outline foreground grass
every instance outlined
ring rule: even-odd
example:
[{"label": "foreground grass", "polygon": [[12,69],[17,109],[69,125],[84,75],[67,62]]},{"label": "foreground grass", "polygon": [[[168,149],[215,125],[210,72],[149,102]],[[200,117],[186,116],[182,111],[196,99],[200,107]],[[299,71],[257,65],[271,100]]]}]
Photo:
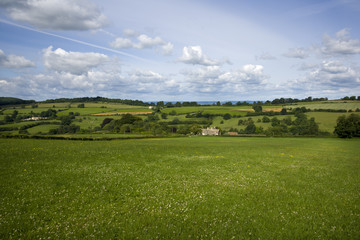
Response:
[{"label": "foreground grass", "polygon": [[0,139],[0,239],[38,239],[42,238],[59,239],[79,238],[94,239],[155,239],[253,239],[360,239],[360,140],[301,138],[216,138],[194,137],[190,138],[133,140],[98,142]]}]

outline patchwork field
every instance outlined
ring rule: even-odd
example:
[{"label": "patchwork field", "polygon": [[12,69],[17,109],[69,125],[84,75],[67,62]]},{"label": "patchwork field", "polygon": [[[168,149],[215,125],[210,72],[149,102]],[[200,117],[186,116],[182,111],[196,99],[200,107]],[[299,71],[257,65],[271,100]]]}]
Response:
[{"label": "patchwork field", "polygon": [[106,141],[77,141],[0,139],[0,239],[175,239],[360,239],[360,139],[348,140],[333,138],[265,138],[199,137]]}]

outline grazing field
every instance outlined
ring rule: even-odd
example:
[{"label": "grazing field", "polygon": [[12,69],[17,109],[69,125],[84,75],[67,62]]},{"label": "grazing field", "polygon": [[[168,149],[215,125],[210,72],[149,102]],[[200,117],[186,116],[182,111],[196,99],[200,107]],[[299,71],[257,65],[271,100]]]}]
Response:
[{"label": "grazing field", "polygon": [[200,239],[360,239],[360,139],[312,138],[244,138],[222,137],[178,138],[105,141],[79,141],[0,139],[0,239]]}]

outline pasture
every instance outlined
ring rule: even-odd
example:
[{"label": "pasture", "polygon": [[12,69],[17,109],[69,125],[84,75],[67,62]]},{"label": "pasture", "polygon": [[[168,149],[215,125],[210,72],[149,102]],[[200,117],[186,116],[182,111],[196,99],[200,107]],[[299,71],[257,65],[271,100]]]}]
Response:
[{"label": "pasture", "polygon": [[81,141],[0,139],[0,239],[7,239],[162,239],[360,239],[360,139],[347,140],[334,138],[244,138],[222,137],[188,137],[180,138],[104,141]]}]

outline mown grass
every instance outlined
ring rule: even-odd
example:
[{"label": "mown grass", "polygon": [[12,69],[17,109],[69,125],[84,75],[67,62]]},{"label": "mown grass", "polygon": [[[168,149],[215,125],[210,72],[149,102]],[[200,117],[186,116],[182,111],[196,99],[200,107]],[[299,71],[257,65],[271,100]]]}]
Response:
[{"label": "mown grass", "polygon": [[360,239],[360,140],[305,138],[250,138],[218,137],[195,137],[189,138],[132,140],[91,142],[79,141],[0,139],[0,239],[6,239],[149,239],[356,239]]}]

